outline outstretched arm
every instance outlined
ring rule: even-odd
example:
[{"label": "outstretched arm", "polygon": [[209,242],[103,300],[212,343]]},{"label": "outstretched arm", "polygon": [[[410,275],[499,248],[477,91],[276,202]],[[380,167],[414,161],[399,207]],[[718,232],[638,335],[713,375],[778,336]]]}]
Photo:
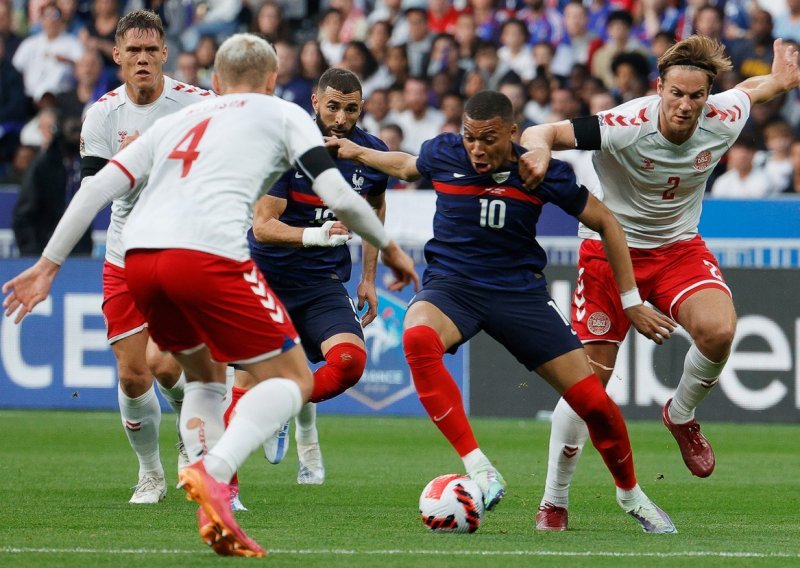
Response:
[{"label": "outstretched arm", "polygon": [[674,321],[662,314],[645,306],[639,295],[629,251],[622,227],[607,207],[590,194],[587,204],[578,219],[588,227],[600,233],[604,249],[619,289],[625,314],[638,331],[659,345],[668,338],[677,325]]},{"label": "outstretched arm", "polygon": [[538,125],[526,128],[521,137],[520,142],[528,151],[520,157],[519,164],[520,174],[526,187],[531,188],[536,187],[544,178],[547,171],[553,150],[563,150],[574,149],[576,145],[575,133],[571,121],[565,120],[560,122]]},{"label": "outstretched arm", "polygon": [[774,54],[771,74],[752,77],[738,84],[736,88],[745,92],[754,104],[764,103],[783,93],[800,86],[800,68],[798,64],[798,49],[793,45],[785,45],[782,39],[776,39],[774,43]]},{"label": "outstretched arm", "polygon": [[357,144],[348,139],[326,138],[326,148],[336,148],[338,158],[343,159],[354,160],[380,171],[390,176],[408,181],[413,181],[422,177],[416,166],[417,157],[400,151],[386,152],[364,147]]}]

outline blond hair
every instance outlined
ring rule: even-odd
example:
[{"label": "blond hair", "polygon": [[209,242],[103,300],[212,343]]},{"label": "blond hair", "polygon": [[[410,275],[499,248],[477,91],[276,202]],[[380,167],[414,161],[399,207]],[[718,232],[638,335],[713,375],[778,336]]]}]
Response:
[{"label": "blond hair", "polygon": [[267,41],[256,35],[248,33],[240,33],[232,36],[223,42],[216,54],[214,69],[221,83],[229,87],[235,85],[245,85],[253,87],[259,87],[264,83],[269,74],[276,71],[278,62],[275,50]]},{"label": "blond hair", "polygon": [[686,67],[705,72],[709,79],[710,85],[719,73],[731,70],[732,66],[730,58],[726,55],[724,45],[713,39],[705,36],[693,35],[669,47],[658,60],[657,65],[660,77],[664,79],[668,70],[674,67]]}]

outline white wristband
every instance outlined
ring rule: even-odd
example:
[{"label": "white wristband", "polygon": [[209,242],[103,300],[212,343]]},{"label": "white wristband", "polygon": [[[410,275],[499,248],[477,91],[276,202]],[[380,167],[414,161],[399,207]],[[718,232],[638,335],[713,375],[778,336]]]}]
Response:
[{"label": "white wristband", "polygon": [[642,300],[637,287],[632,289],[620,294],[621,301],[623,309],[625,309],[643,304]]},{"label": "white wristband", "polygon": [[344,245],[349,239],[350,235],[331,235],[330,230],[335,222],[333,221],[327,221],[321,227],[315,228],[305,228],[302,234],[302,242],[304,247],[334,247]]}]

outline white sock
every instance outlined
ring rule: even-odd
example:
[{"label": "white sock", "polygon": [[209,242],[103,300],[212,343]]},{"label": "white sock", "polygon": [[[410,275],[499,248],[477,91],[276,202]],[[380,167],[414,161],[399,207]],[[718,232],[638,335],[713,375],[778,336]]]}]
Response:
[{"label": "white sock", "polygon": [[163,474],[163,468],[160,460],[159,449],[159,428],[161,417],[161,408],[154,388],[149,389],[146,393],[136,398],[130,398],[124,393],[118,384],[118,400],[122,424],[130,444],[137,456],[139,463],[139,476],[146,472],[155,472]]},{"label": "white sock", "polygon": [[316,426],[316,403],[306,402],[302,407],[295,420],[296,429],[295,434],[295,440],[298,446],[303,445],[309,445],[318,443],[318,432]]},{"label": "white sock", "polygon": [[695,410],[699,404],[710,392],[717,383],[727,358],[720,362],[714,362],[705,357],[693,343],[685,357],[683,374],[669,408],[669,417],[675,424],[684,424],[694,419]]},{"label": "white sock", "polygon": [[462,457],[466,472],[469,474],[482,471],[489,467],[492,467],[488,458],[479,447]]},{"label": "white sock", "polygon": [[233,475],[255,449],[260,447],[268,437],[272,436],[283,424],[294,417],[300,410],[303,403],[301,392],[296,382],[282,378],[273,378],[261,382],[244,394],[237,404],[236,411],[221,439],[209,452],[204,461],[207,472],[218,481],[228,483]]},{"label": "white sock", "polygon": [[218,441],[224,431],[222,401],[225,394],[225,385],[218,383],[205,383],[196,381],[187,383],[184,390],[184,396],[180,420],[181,436],[190,462],[194,462],[203,457]]},{"label": "white sock", "polygon": [[642,499],[648,499],[638,484],[629,490],[624,490],[618,487],[616,489],[617,501],[626,512],[634,509],[641,503]]},{"label": "white sock", "polygon": [[179,379],[173,386],[169,388],[165,387],[157,381],[156,382],[159,391],[163,397],[165,399],[176,414],[180,415],[181,408],[183,401],[186,382],[185,376],[183,372],[181,372]]},{"label": "white sock", "polygon": [[560,398],[553,412],[549,448],[548,467],[544,494],[540,504],[543,505],[548,502],[560,507],[568,508],[569,500],[569,489],[583,448],[589,437],[589,431],[584,421],[577,415],[564,398]]}]

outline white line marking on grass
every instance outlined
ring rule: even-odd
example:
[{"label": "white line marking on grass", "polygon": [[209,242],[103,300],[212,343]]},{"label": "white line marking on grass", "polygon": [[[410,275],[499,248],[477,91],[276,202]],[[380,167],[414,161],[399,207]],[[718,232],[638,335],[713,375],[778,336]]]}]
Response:
[{"label": "white line marking on grass", "polygon": [[[383,555],[400,556],[405,555],[416,556],[501,556],[580,557],[649,558],[684,558],[709,557],[732,558],[800,558],[800,553],[784,553],[780,552],[768,553],[738,551],[740,552],[710,551],[662,552],[568,551],[526,550],[362,550],[336,549],[271,549],[269,554],[292,555],[336,555],[351,556],[364,555],[379,556]],[[159,555],[182,555],[197,554],[204,549],[100,549],[78,548],[36,548],[0,547],[0,553],[7,554],[89,554],[134,555],[146,554]]]}]

